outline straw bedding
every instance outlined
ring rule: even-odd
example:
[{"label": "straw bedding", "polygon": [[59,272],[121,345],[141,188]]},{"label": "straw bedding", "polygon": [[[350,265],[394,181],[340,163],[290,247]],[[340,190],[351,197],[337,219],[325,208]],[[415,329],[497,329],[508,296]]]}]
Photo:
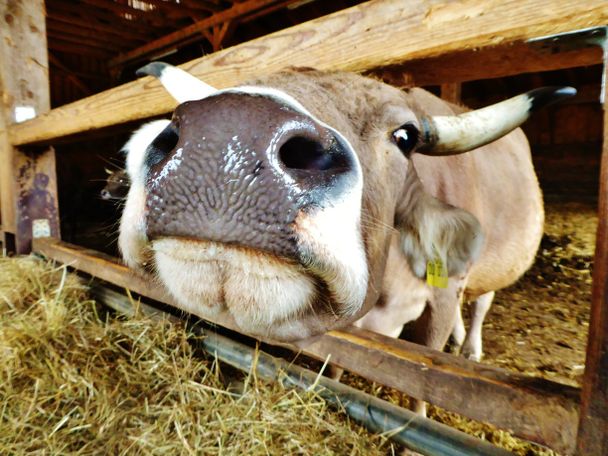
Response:
[{"label": "straw bedding", "polygon": [[192,336],[179,324],[151,321],[143,317],[126,318],[110,315],[88,297],[86,287],[78,277],[33,257],[14,259],[0,258],[0,454],[112,454],[233,454],[246,455],[303,454],[307,455],[342,454],[362,455],[391,454],[394,450],[384,437],[373,436],[349,421],[344,414],[332,410],[318,397],[262,382],[251,375],[245,378],[242,393],[237,394],[226,389],[228,381],[219,364],[195,351],[190,344]]}]

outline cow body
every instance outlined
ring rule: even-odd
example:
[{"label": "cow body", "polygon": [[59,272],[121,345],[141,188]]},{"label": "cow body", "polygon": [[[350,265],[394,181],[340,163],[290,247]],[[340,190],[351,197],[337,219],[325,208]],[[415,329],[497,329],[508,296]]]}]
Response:
[{"label": "cow body", "polygon": [[[132,184],[121,223],[120,246],[127,263],[134,267],[151,265],[183,309],[206,318],[221,316],[247,332],[267,340],[301,341],[349,323],[396,337],[405,323],[416,319],[415,340],[440,350],[455,324],[461,321],[459,307],[463,293],[487,307],[494,291],[512,283],[529,267],[539,243],[543,224],[542,200],[526,139],[519,129],[492,143],[460,155],[433,157],[415,153],[433,142],[432,134],[425,134],[425,119],[462,113],[464,109],[449,104],[420,89],[402,91],[372,79],[349,73],[326,73],[309,70],[283,72],[253,81],[247,86],[218,92],[179,106],[172,121],[157,121],[137,133],[127,145],[127,168]],[[442,260],[450,277],[447,288],[430,287],[425,281],[426,264],[436,256]],[[411,150],[402,147],[409,131],[416,140],[419,129],[421,136]],[[460,142],[458,129],[449,147]]]}]

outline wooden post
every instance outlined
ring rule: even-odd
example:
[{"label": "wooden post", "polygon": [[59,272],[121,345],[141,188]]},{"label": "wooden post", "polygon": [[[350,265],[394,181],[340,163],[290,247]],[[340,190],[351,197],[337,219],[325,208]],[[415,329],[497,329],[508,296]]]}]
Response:
[{"label": "wooden post", "polygon": [[55,160],[54,150],[48,147],[42,150],[20,150],[12,147],[7,131],[10,125],[49,111],[50,100],[44,0],[0,0],[0,61],[4,63],[0,67],[0,158],[0,211],[5,245],[19,253],[30,252],[33,229],[42,235],[59,236]]},{"label": "wooden post", "polygon": [[[603,456],[608,454],[608,105],[604,97],[604,134],[600,176],[599,203],[598,207],[599,215],[593,276],[593,287],[592,302],[584,380],[582,391],[579,428],[577,440],[577,454],[581,456]],[[606,49],[604,60],[604,78],[608,77],[608,49]]]},{"label": "wooden post", "polygon": [[446,101],[456,104],[461,104],[461,84],[457,82],[453,83],[447,83],[441,84],[441,98]]}]

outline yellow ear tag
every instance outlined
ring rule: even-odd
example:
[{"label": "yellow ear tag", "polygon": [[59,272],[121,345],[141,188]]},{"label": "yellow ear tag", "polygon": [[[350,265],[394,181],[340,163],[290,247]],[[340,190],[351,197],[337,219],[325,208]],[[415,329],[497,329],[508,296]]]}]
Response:
[{"label": "yellow ear tag", "polygon": [[441,258],[436,249],[434,249],[435,257],[427,262],[427,267],[426,274],[427,284],[439,288],[447,288],[448,282],[448,277],[447,268],[445,262]]}]

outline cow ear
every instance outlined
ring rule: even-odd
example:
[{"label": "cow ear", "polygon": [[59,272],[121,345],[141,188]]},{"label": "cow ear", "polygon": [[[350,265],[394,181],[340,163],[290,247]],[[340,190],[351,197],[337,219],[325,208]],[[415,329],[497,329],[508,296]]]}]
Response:
[{"label": "cow ear", "polygon": [[417,277],[425,278],[428,263],[440,260],[447,268],[448,276],[454,276],[465,272],[479,255],[483,242],[483,237],[480,225],[476,217],[464,210],[445,203],[426,193],[420,184],[419,192],[410,192],[409,201],[398,206],[397,211],[396,224],[400,234],[400,246],[412,270]]}]

